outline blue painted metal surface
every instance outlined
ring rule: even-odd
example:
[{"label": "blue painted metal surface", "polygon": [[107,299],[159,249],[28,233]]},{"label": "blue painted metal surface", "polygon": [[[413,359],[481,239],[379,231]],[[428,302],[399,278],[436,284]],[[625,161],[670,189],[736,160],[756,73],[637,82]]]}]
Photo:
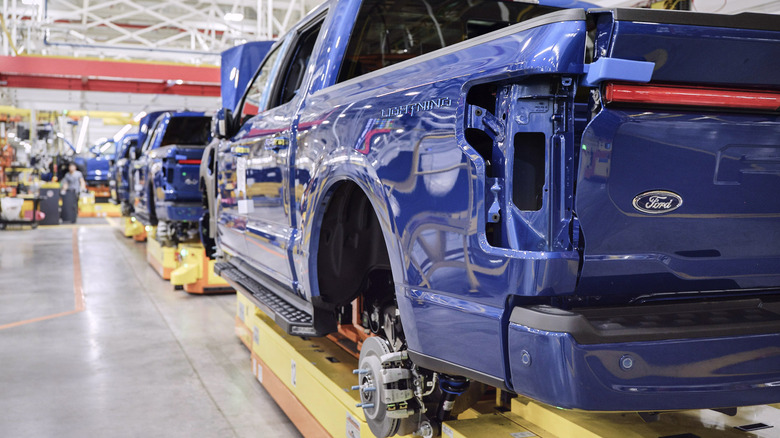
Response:
[{"label": "blue painted metal surface", "polygon": [[[583,136],[577,198],[577,211],[586,242],[584,261],[578,292],[582,294],[623,295],[630,289],[633,296],[661,291],[670,292],[776,287],[780,282],[780,198],[771,195],[780,180],[780,168],[775,163],[780,161],[780,123],[775,116],[683,112],[673,111],[604,110],[591,123]],[[632,206],[634,197],[648,190],[669,190],[683,198],[683,205],[673,212],[657,216],[642,213]]]},{"label": "blue painted metal surface", "polygon": [[234,109],[237,105],[257,68],[274,43],[274,41],[256,41],[243,44],[224,51],[221,55],[221,62],[220,67],[222,108]]},{"label": "blue painted metal surface", "polygon": [[101,156],[97,156],[85,159],[85,165],[87,172],[85,175],[85,180],[90,184],[104,184],[109,180],[110,162],[113,157]]},{"label": "blue painted metal surface", "polygon": [[601,42],[595,53],[596,58],[604,56],[615,58],[654,62],[653,81],[720,85],[777,87],[777,73],[780,69],[780,48],[777,44],[777,32],[750,29],[644,23],[625,21],[615,21],[609,12],[596,14],[597,26]]},{"label": "blue painted metal surface", "polygon": [[126,134],[118,143],[115,162],[110,171],[109,180],[112,181],[116,196],[114,200],[118,203],[125,203],[129,202],[130,189],[129,186],[129,176],[131,157],[129,156],[131,148],[138,148],[138,134]]},{"label": "blue painted metal surface", "polygon": [[172,111],[156,111],[150,112],[143,116],[139,122],[138,143],[138,147],[141,148],[145,144],[147,137],[151,134],[151,130],[156,120],[163,114],[167,112],[173,112]]},{"label": "blue painted metal surface", "polygon": [[89,152],[85,155],[76,157],[74,161],[83,172],[86,183],[93,186],[98,185],[106,185],[110,179],[111,163],[114,159],[116,146],[113,140],[106,140],[105,142],[91,147]]},{"label": "blue painted metal surface", "polygon": [[[728,114],[619,109],[574,100],[585,69],[587,29],[584,13],[511,27],[336,84],[359,0],[325,2],[308,20],[328,11],[301,89],[289,102],[249,119],[232,139],[220,143],[218,165],[218,246],[289,288],[290,297],[317,298],[317,253],[325,204],[342,182],[351,181],[366,194],[381,224],[388,251],[408,349],[504,382],[506,388],[558,406],[589,409],[648,410],[744,405],[780,401],[777,388],[766,383],[777,380],[779,338],[773,335],[582,346],[565,333],[543,332],[508,323],[513,307],[541,303],[563,307],[626,303],[648,293],[732,290],[780,286],[780,206],[777,195],[778,115]],[[780,36],[763,31],[740,37],[730,29],[691,29],[682,25],[613,22],[607,12],[597,15],[595,60],[613,58],[656,63],[652,80],[692,81],[725,85],[778,86],[775,74],[703,73],[701,65],[676,55],[673,49],[703,42],[721,41],[730,53],[751,52],[750,65],[773,65],[751,57],[761,50],[778,51]],[[684,206],[666,215],[650,217],[633,210],[632,199],[649,190],[668,190],[683,196]],[[523,173],[525,147],[541,154],[543,165],[535,169],[541,182],[534,190],[515,182]],[[623,354],[631,354],[642,367],[626,375],[614,370]],[[478,106],[487,99],[468,94],[486,84],[495,84],[493,107]],[[470,130],[481,130],[491,141],[489,151],[478,150]],[[715,369],[717,361],[738,356],[724,372]],[[531,352],[532,366],[522,364],[522,351]],[[293,37],[287,35],[277,45],[286,51]],[[308,25],[307,21],[290,31],[293,36]],[[741,160],[742,156],[757,157],[758,164]],[[663,60],[649,53],[667,53]]]},{"label": "blue painted metal surface", "polygon": [[139,158],[132,164],[134,169],[132,195],[134,209],[139,216],[148,218],[152,222],[156,220],[197,222],[203,211],[200,192],[198,188],[198,173],[203,150],[209,139],[207,135],[193,143],[192,139],[173,139],[166,135],[167,130],[172,121],[192,124],[191,131],[207,129],[210,124],[210,119],[200,112],[164,112],[150,127]]},{"label": "blue painted metal surface", "polygon": [[626,81],[644,83],[651,81],[655,63],[646,61],[637,61],[614,58],[601,57],[591,64],[585,64],[583,85],[590,87],[595,86],[605,81]]},{"label": "blue painted metal surface", "polygon": [[522,382],[522,392],[526,395],[558,407],[605,411],[644,411],[649,406],[672,406],[676,409],[695,409],[755,405],[778,402],[776,383],[780,378],[780,354],[778,334],[701,339],[588,345],[578,344],[569,334],[534,330],[512,323],[509,330],[509,352],[515,359],[525,350],[530,356],[530,365],[524,365],[518,360],[513,360],[511,372],[513,382]]}]

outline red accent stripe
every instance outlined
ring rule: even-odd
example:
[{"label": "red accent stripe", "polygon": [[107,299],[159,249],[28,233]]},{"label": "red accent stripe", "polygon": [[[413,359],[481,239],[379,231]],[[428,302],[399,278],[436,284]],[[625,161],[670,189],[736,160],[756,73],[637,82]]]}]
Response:
[{"label": "red accent stripe", "polygon": [[201,160],[195,159],[187,159],[183,160],[178,160],[178,164],[195,164],[199,165],[201,162]]},{"label": "red accent stripe", "polygon": [[80,79],[84,77],[97,79],[142,80],[156,81],[164,83],[170,80],[181,80],[185,83],[202,84],[220,86],[220,68],[215,66],[196,66],[164,63],[136,62],[60,57],[34,56],[0,56],[0,63],[3,67],[2,72],[9,75],[19,75],[53,77],[74,77]]},{"label": "red accent stripe", "polygon": [[780,109],[780,92],[757,90],[740,90],[720,88],[711,88],[688,86],[640,85],[611,83],[606,85],[605,96],[607,103],[617,102],[710,107],[749,109],[776,111]]},{"label": "red accent stripe", "polygon": [[[145,94],[157,94],[220,97],[220,84],[192,84],[186,83],[179,85],[169,86],[164,82],[149,82],[134,79],[122,80],[90,78],[77,78],[6,74],[0,71],[0,81],[3,87],[14,88],[97,91]],[[0,57],[0,65],[2,65],[2,57]]]},{"label": "red accent stripe", "polygon": [[0,79],[5,87],[20,88],[101,91],[110,92],[205,96],[220,96],[220,69],[214,66],[194,66],[174,64],[143,62],[111,61],[92,59],[34,56],[0,56]]}]

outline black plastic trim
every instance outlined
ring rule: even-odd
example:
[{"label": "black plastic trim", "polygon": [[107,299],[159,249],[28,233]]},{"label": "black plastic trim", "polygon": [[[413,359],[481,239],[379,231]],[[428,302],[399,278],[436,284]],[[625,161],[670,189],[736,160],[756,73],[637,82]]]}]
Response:
[{"label": "black plastic trim", "polygon": [[137,211],[133,213],[133,215],[142,225],[147,226],[153,226],[157,225],[156,223],[152,223],[149,213]]},{"label": "black plastic trim", "polygon": [[463,376],[489,385],[503,390],[513,392],[512,390],[508,388],[503,380],[493,376],[440,359],[410,350],[408,350],[408,354],[411,361],[418,366],[424,368],[434,371],[451,375]]},{"label": "black plastic trim", "polygon": [[611,12],[616,21],[626,21],[697,26],[732,28],[755,30],[780,31],[780,15],[746,12],[732,15],[694,12],[686,11],[621,8],[614,9],[600,8],[598,9],[589,9],[587,13],[594,13]]},{"label": "black plastic trim", "polygon": [[231,264],[276,295],[284,299],[284,301],[295,307],[308,313],[311,313],[311,304],[298,296],[294,292],[290,287],[283,284],[271,276],[257,269],[245,260],[237,256],[233,256],[228,259]]},{"label": "black plastic trim", "polygon": [[224,279],[240,293],[250,300],[256,306],[270,317],[288,334],[299,336],[310,336],[314,337],[323,336],[328,333],[318,329],[314,326],[312,313],[294,306],[271,290],[244,273],[235,265],[229,262],[217,262],[214,268],[215,273]]},{"label": "black plastic trim", "polygon": [[[759,299],[634,306],[584,309],[568,311],[545,305],[522,307],[514,307],[510,317],[511,323],[542,331],[569,333],[579,344],[596,344],[672,340],[676,339],[707,338],[768,334],[780,332],[780,303],[766,303]],[[684,314],[713,314],[717,312],[721,314],[736,313],[732,321],[719,323],[680,325],[660,324],[648,327],[627,326],[602,322],[617,318],[635,320],[651,317],[660,318],[674,316],[685,318]],[[740,318],[740,313],[758,315],[756,320]]]}]

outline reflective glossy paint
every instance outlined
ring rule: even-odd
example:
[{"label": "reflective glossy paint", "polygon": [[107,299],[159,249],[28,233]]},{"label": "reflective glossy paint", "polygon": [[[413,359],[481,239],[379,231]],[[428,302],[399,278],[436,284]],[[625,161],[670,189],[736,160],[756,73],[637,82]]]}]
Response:
[{"label": "reflective glossy paint", "polygon": [[110,164],[111,160],[113,160],[113,156],[105,157],[107,156],[99,156],[85,159],[85,166],[87,170],[84,176],[86,181],[91,184],[98,184],[105,183],[109,180]]},{"label": "reflective glossy paint", "polygon": [[172,119],[205,117],[203,113],[193,112],[164,112],[148,129],[147,135],[138,159],[133,162],[133,206],[137,215],[147,222],[156,223],[156,220],[197,222],[203,211],[198,183],[199,165],[205,146],[176,144],[161,146],[168,126]]},{"label": "reflective glossy paint", "polygon": [[[627,287],[635,294],[752,288],[773,288],[780,284],[780,199],[775,194],[780,177],[780,121],[774,116],[684,112],[605,109],[591,123],[583,136],[577,198],[577,211],[587,245],[578,292],[582,294],[622,294]],[[680,208],[662,215],[652,215],[638,211],[632,206],[633,198],[649,190],[665,190],[678,194],[684,201]]]},{"label": "reflective glossy paint", "polygon": [[[458,45],[445,49],[446,54],[400,64],[383,75],[356,79],[314,93],[307,101],[300,117],[294,172],[303,192],[292,210],[300,212],[302,221],[294,248],[298,278],[309,296],[319,294],[310,278],[318,239],[316,217],[310,213],[341,180],[357,181],[369,197],[384,227],[397,288],[398,303],[403,316],[410,350],[440,358],[492,376],[504,375],[501,316],[509,294],[534,295],[571,292],[575,287],[579,255],[574,251],[552,252],[492,247],[485,238],[484,161],[465,140],[463,126],[457,122],[466,110],[462,91],[477,82],[551,72],[577,73],[583,62],[585,22],[573,20],[520,30],[481,44],[461,43],[468,47],[458,50]],[[366,149],[364,132],[387,109],[446,97],[454,104],[427,111],[392,116],[393,131],[373,134],[368,154],[355,152]],[[519,51],[536,63],[527,65],[516,62]],[[483,344],[487,338],[495,341],[475,355],[474,344]],[[453,334],[457,326],[460,343],[440,342]],[[463,301],[469,305],[446,304]]]},{"label": "reflective glossy paint", "polygon": [[559,407],[603,411],[644,411],[649,406],[672,406],[676,409],[694,409],[754,405],[777,402],[777,383],[780,379],[780,350],[776,334],[702,339],[587,345],[578,344],[569,334],[534,330],[512,323],[509,330],[509,353],[514,357],[520,357],[525,353],[530,360],[527,366],[519,360],[513,361],[511,372],[513,382],[522,382],[523,394]]},{"label": "reflective glossy paint", "polygon": [[118,144],[115,163],[111,168],[109,178],[114,191],[113,197],[113,201],[119,204],[129,202],[130,189],[129,180],[130,164],[132,160],[130,156],[130,147],[138,149],[138,134],[126,134]]},{"label": "reflective glossy paint", "polygon": [[[655,410],[745,405],[780,401],[777,385],[779,334],[580,345],[566,332],[543,331],[508,321],[514,307],[542,303],[563,308],[629,303],[646,295],[689,292],[711,297],[726,289],[731,297],[780,286],[780,202],[777,195],[780,130],[777,115],[674,111],[601,105],[601,87],[576,91],[585,72],[588,27],[585,11],[564,11],[524,22],[336,84],[344,52],[361,2],[355,0],[326,2],[276,45],[286,51],[316,18],[327,12],[303,85],[291,101],[247,120],[232,139],[220,142],[217,167],[218,247],[280,283],[283,299],[318,299],[317,256],[325,205],[344,181],[354,183],[364,192],[378,218],[389,254],[397,301],[409,350],[455,367],[460,372],[561,407],[615,410]],[[753,30],[740,37],[734,29],[690,29],[684,25],[614,22],[609,12],[596,12],[595,56],[655,62],[653,81],[694,81],[726,87],[777,87],[777,75],[766,73],[777,59],[757,59],[760,50],[778,51],[780,34]],[[721,37],[728,54],[747,53],[747,63],[764,69],[753,78],[732,70],[702,73],[703,57],[711,55]],[[676,209],[653,215],[634,209],[632,201],[657,190],[681,197]],[[689,62],[671,49],[681,46],[699,62]],[[636,365],[624,373],[619,363],[628,354]],[[485,148],[473,131],[477,130],[490,144]],[[709,52],[693,53],[701,40]]]},{"label": "reflective glossy paint", "polygon": [[273,45],[274,41],[252,41],[226,50],[221,53],[220,72],[221,81],[220,92],[223,107],[231,109],[235,108],[258,66]]}]

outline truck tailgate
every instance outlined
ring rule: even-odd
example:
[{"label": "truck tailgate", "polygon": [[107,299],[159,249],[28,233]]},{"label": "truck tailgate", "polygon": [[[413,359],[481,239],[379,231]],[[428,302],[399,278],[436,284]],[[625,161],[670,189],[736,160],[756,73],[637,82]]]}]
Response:
[{"label": "truck tailgate", "polygon": [[780,78],[780,17],[754,14],[723,16],[652,11],[597,11],[596,56],[655,62],[652,84],[601,84],[603,107],[587,127],[582,137],[576,200],[576,210],[585,242],[578,293],[585,295],[620,294],[626,296],[674,292],[726,291],[780,287]]},{"label": "truck tailgate", "polygon": [[745,13],[733,15],[708,14],[689,12],[639,9],[589,10],[597,24],[596,57],[606,57],[655,62],[652,82],[682,82],[698,84],[746,85],[760,87],[779,87],[778,73],[780,69],[780,16],[767,14]]}]

